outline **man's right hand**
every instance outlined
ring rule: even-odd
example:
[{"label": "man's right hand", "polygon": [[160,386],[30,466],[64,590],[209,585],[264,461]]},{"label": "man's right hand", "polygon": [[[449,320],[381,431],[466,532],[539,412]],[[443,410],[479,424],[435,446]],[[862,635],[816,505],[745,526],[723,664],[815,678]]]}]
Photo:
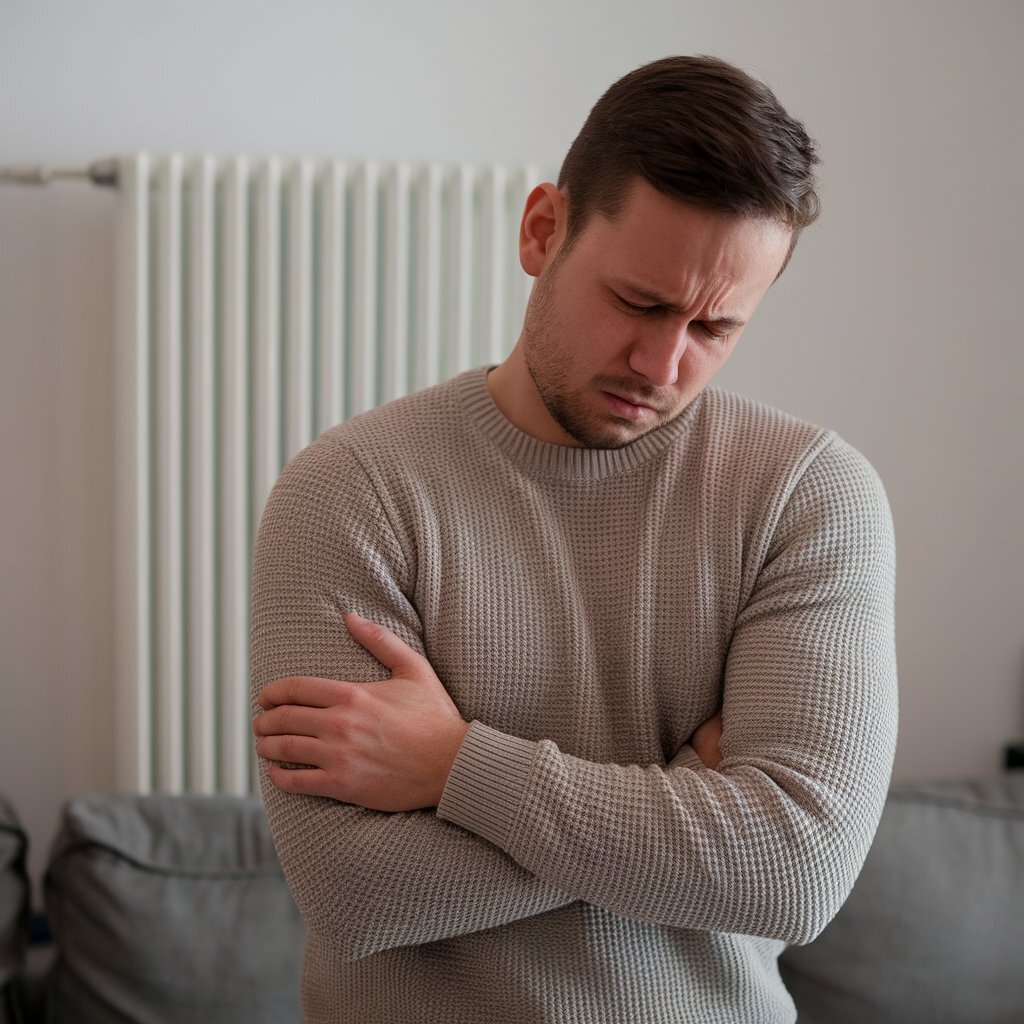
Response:
[{"label": "man's right hand", "polygon": [[[258,755],[267,762],[267,778],[282,791],[329,798],[378,811],[409,811],[438,805],[451,768],[469,728],[427,660],[387,629],[350,612],[344,620],[350,635],[391,672],[390,680],[350,681],[301,676],[286,677],[267,684],[257,699],[263,711],[253,722]],[[303,766],[286,769],[285,763]]]}]

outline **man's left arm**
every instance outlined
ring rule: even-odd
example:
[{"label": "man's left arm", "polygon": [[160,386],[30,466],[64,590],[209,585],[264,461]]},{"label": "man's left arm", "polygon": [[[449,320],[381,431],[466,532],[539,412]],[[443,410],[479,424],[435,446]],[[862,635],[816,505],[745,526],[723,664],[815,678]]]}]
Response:
[{"label": "man's left arm", "polygon": [[[809,942],[835,914],[852,887],[874,835],[887,792],[895,746],[897,710],[894,629],[895,558],[891,517],[882,484],[862,456],[834,437],[809,459],[783,506],[751,594],[738,616],[724,670],[722,760],[716,771],[703,769],[690,757],[670,766],[593,764],[571,757],[550,743],[527,744],[475,722],[454,765],[438,814],[488,838],[539,878],[565,887],[579,898],[628,917],[679,927],[759,935],[791,942]],[[509,814],[482,814],[497,794]],[[528,759],[528,768],[515,780],[506,767]]]}]

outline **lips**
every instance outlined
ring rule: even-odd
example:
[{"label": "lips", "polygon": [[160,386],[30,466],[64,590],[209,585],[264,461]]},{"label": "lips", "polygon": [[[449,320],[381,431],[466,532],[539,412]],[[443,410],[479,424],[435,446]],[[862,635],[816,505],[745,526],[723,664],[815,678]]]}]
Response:
[{"label": "lips", "polygon": [[635,396],[623,395],[605,390],[601,392],[614,415],[620,418],[636,421],[657,414],[657,410]]}]

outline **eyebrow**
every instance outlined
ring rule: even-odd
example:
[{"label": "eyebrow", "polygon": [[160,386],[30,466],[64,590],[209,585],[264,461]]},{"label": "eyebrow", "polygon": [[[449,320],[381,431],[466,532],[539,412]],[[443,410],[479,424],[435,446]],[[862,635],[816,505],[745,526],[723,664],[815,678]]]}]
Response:
[{"label": "eyebrow", "polygon": [[[623,281],[624,289],[641,300],[658,306],[673,314],[680,314],[684,312],[682,308],[659,294]],[[716,327],[728,333],[745,326],[745,322],[742,318],[731,316],[723,316],[712,319],[707,319],[702,322]]]}]

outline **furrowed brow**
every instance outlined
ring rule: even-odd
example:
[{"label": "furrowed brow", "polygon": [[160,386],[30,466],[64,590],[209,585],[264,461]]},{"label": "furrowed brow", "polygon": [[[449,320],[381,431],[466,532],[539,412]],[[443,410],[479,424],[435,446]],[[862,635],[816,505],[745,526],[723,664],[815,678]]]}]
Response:
[{"label": "furrowed brow", "polygon": [[725,334],[730,334],[746,325],[745,321],[739,318],[726,316],[712,319],[705,319],[704,322],[707,326],[715,328]]},{"label": "furrowed brow", "polygon": [[[666,312],[672,314],[684,314],[685,310],[662,295],[643,287],[624,282],[623,287],[631,296],[642,302],[658,306]],[[714,317],[702,320],[706,325],[726,334],[731,333],[745,326],[745,320],[739,317],[729,316]]]}]

